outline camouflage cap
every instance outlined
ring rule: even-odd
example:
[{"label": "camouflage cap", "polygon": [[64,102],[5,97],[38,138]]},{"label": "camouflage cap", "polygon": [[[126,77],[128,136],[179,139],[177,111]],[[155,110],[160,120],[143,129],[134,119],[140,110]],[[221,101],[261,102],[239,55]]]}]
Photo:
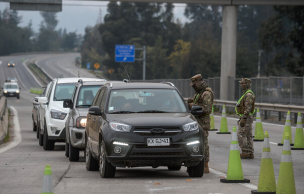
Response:
[{"label": "camouflage cap", "polygon": [[197,81],[202,81],[203,79],[201,75],[202,74],[198,74],[194,76],[190,78],[190,79],[192,83],[189,85],[193,86]]},{"label": "camouflage cap", "polygon": [[242,80],[238,82],[241,83],[251,83],[252,81],[250,79],[246,78],[242,78]]}]

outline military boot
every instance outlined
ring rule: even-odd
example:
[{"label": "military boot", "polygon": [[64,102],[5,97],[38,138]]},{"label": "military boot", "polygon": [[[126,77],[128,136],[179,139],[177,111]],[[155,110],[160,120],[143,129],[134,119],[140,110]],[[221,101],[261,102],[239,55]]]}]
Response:
[{"label": "military boot", "polygon": [[254,154],[250,154],[249,157],[249,159],[254,159]]},{"label": "military boot", "polygon": [[208,162],[205,162],[204,171],[205,174],[210,172],[209,169]]},{"label": "military boot", "polygon": [[250,154],[245,153],[241,153],[240,155],[241,159],[245,159],[250,158]]}]

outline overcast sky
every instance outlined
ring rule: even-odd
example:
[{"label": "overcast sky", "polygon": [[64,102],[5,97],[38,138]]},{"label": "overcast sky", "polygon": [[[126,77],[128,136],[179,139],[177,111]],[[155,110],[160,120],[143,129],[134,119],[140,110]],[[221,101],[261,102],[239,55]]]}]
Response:
[{"label": "overcast sky", "polygon": [[[64,0],[63,3],[62,12],[57,12],[57,18],[59,22],[56,29],[62,28],[62,29],[66,28],[68,32],[76,31],[84,36],[84,31],[86,26],[95,26],[96,22],[101,8],[102,16],[104,16],[107,12],[107,7],[108,1],[68,1]],[[30,20],[32,20],[33,28],[35,32],[39,32],[39,26],[42,20],[42,18],[39,11],[18,11],[18,15],[22,17],[22,21],[18,26],[27,26]],[[183,22],[187,21],[183,14],[184,14],[185,4],[175,4],[174,13],[175,17],[180,19]],[[2,12],[5,8],[9,8],[9,3],[0,3],[0,9]]]}]

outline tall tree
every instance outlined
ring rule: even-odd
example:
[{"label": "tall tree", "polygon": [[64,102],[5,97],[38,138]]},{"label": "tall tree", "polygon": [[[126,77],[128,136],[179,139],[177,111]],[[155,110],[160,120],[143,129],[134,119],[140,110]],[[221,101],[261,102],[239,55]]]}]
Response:
[{"label": "tall tree", "polygon": [[296,76],[303,76],[304,72],[304,48],[303,44],[304,24],[303,6],[274,6],[274,8],[276,15],[271,17],[263,23],[261,28],[259,32],[260,34],[260,39],[262,43],[262,46],[268,56],[267,71],[267,75],[285,75],[289,73]]}]

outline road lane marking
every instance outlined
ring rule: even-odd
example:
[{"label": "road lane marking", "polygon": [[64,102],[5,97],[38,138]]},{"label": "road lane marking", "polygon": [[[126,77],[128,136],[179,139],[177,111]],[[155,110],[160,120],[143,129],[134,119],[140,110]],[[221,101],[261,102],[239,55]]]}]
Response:
[{"label": "road lane marking", "polygon": [[[264,126],[264,124],[269,125],[277,126],[281,127],[285,125],[283,124],[275,124],[266,122],[262,122],[263,124]],[[239,119],[227,117],[227,119],[235,120],[238,121]],[[214,117],[218,117],[221,118],[221,116],[215,115],[214,116]],[[292,128],[296,128],[297,127],[291,126]],[[255,121],[252,122],[255,123]]]},{"label": "road lane marking", "polygon": [[272,142],[268,142],[271,144],[278,145],[278,143]]},{"label": "road lane marking", "polygon": [[40,86],[40,87],[44,87],[43,86],[36,78],[33,74],[29,69],[25,63],[29,60],[27,60],[24,62],[23,63],[24,66],[27,70],[32,76],[35,80]]},{"label": "road lane marking", "polygon": [[14,68],[15,72],[16,72],[17,76],[21,83],[24,87],[27,91],[28,90],[29,93],[30,91],[25,85],[22,81],[16,69],[17,68]]},{"label": "road lane marking", "polygon": [[[225,177],[226,179],[227,175],[227,174],[216,170],[209,167],[210,172],[217,175],[221,177]],[[249,183],[237,183],[240,184],[248,188],[253,190],[257,190],[257,186]]]},{"label": "road lane marking", "polygon": [[2,63],[2,61],[0,61],[0,66]]},{"label": "road lane marking", "polygon": [[19,144],[22,140],[20,131],[20,127],[19,122],[18,113],[14,107],[10,106],[10,108],[12,111],[14,116],[13,120],[14,124],[14,136],[13,141],[8,143],[8,145],[2,148],[0,148],[0,154],[12,148],[13,148]]}]

